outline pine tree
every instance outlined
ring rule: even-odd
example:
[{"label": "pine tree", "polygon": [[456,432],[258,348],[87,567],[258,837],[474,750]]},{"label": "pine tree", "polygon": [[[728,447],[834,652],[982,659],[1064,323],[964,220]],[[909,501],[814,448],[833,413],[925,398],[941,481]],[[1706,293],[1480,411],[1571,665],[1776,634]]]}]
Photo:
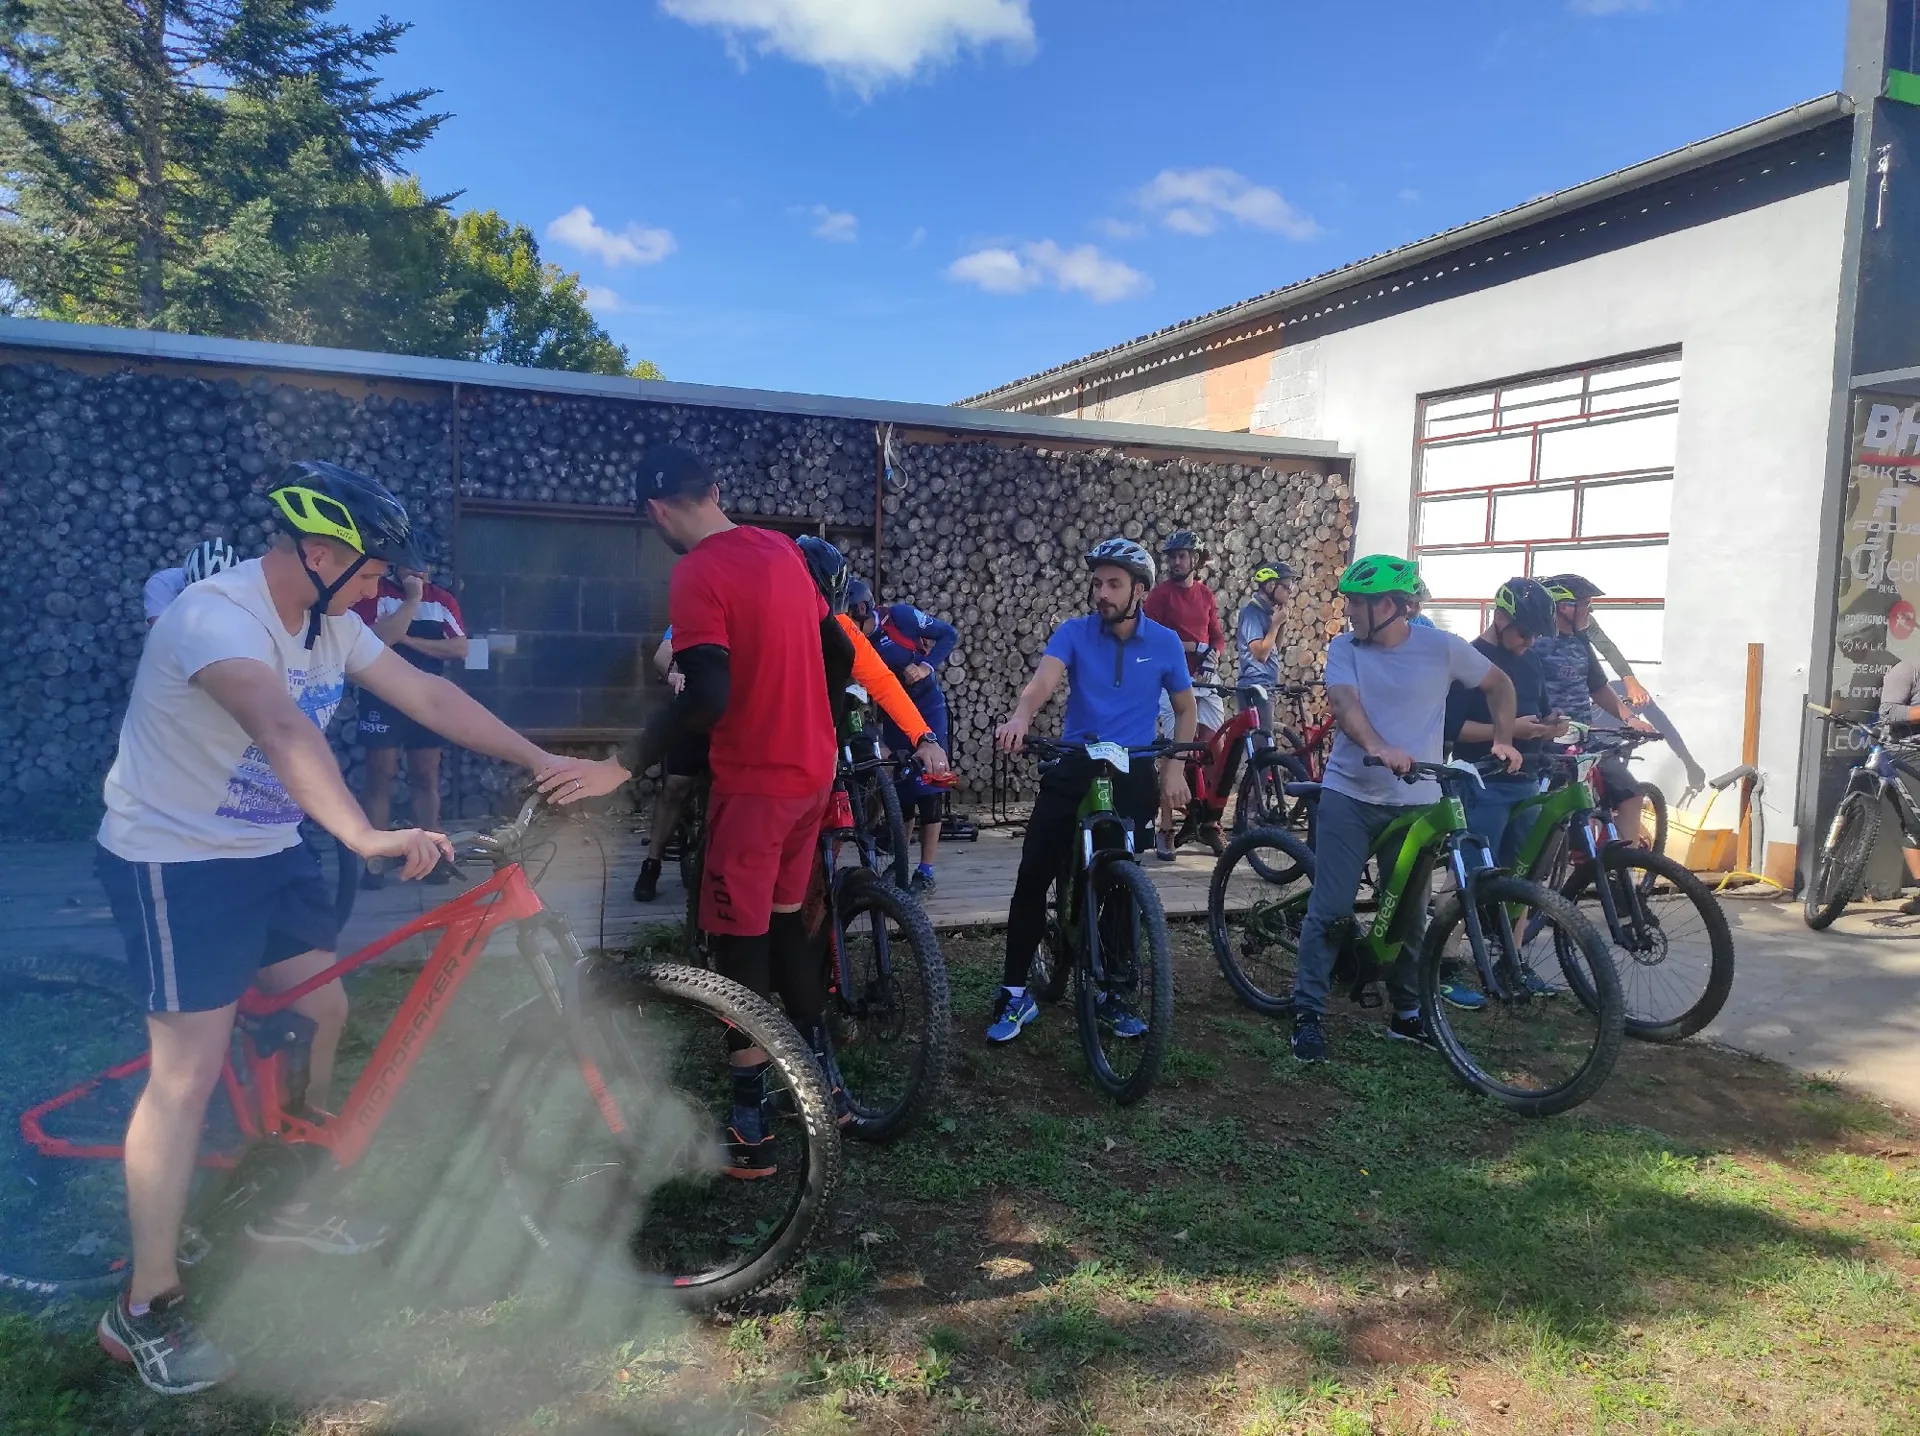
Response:
[{"label": "pine tree", "polygon": [[425,110],[432,90],[384,93],[372,64],[392,51],[407,27],[387,19],[364,31],[327,20],[333,0],[0,0],[0,269],[12,286],[15,307],[82,321],[250,335],[268,330],[300,281],[299,251],[380,202],[381,179],[428,139],[446,116]]}]

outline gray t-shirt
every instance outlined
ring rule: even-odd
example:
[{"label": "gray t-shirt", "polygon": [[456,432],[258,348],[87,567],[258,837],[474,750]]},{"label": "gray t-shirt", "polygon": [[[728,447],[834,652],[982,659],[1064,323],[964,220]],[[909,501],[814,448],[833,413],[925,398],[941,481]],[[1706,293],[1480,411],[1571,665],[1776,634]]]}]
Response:
[{"label": "gray t-shirt", "polygon": [[1253,599],[1242,607],[1237,618],[1236,635],[1240,651],[1238,685],[1243,688],[1261,686],[1273,689],[1278,686],[1280,648],[1277,641],[1268,660],[1263,662],[1253,656],[1251,644],[1265,638],[1269,630],[1273,608],[1261,601]]},{"label": "gray t-shirt", "polygon": [[[1392,648],[1354,642],[1351,634],[1341,634],[1328,645],[1324,678],[1327,687],[1356,687],[1367,719],[1384,743],[1404,750],[1418,761],[1438,762],[1442,760],[1446,698],[1454,682],[1477,687],[1493,665],[1466,640],[1438,629],[1414,626],[1404,642]],[[1341,730],[1336,735],[1324,776],[1325,786],[1359,801],[1385,805],[1425,805],[1439,800],[1438,785],[1429,779],[1410,785],[1383,767],[1365,766],[1363,750]]]},{"label": "gray t-shirt", "polygon": [[1908,722],[1907,709],[1920,704],[1920,661],[1908,659],[1897,664],[1884,676],[1879,713],[1884,721],[1903,724]]}]

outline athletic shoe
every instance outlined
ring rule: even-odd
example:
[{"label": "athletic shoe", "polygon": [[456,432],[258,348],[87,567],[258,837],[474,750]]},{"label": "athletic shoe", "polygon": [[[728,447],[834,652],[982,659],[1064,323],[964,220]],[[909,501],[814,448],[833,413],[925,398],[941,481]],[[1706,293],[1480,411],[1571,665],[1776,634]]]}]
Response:
[{"label": "athletic shoe", "polygon": [[728,1159],[722,1170],[726,1176],[742,1180],[754,1180],[775,1174],[777,1169],[772,1138],[761,1103],[748,1106],[736,1103],[733,1108],[731,1125],[728,1132]]},{"label": "athletic shoe", "polygon": [[1158,859],[1165,862],[1172,862],[1175,858],[1174,846],[1170,835],[1163,833],[1156,833],[1155,840],[1155,854]]},{"label": "athletic shoe", "polygon": [[1477,1011],[1485,1008],[1489,1002],[1486,996],[1475,987],[1459,982],[1443,982],[1439,989],[1441,997],[1452,1006],[1467,1011]]},{"label": "athletic shoe", "polygon": [[1206,824],[1199,829],[1198,841],[1216,857],[1224,853],[1225,845],[1219,824]]},{"label": "athletic shoe", "polygon": [[633,900],[638,903],[653,903],[657,898],[657,885],[662,869],[661,862],[650,858],[642,861],[639,873],[634,883],[632,892]]},{"label": "athletic shoe", "polygon": [[1013,996],[1003,986],[1000,990],[1004,998],[1001,1015],[986,1031],[988,1041],[999,1043],[1010,1041],[1017,1037],[1026,1025],[1038,1017],[1039,1008],[1031,992],[1024,992],[1018,997]]},{"label": "athletic shoe", "polygon": [[1318,1013],[1303,1012],[1295,1015],[1291,1037],[1291,1047],[1294,1058],[1301,1063],[1320,1063],[1328,1061],[1330,1054]]},{"label": "athletic shoe", "polygon": [[937,884],[933,870],[922,865],[913,874],[908,885],[909,895],[920,896],[929,895],[937,891]]},{"label": "athletic shoe", "polygon": [[1126,1001],[1117,995],[1102,993],[1097,1004],[1097,1019],[1119,1039],[1133,1039],[1143,1036],[1148,1030],[1148,1024],[1134,1012]]},{"label": "athletic shoe", "polygon": [[1522,976],[1525,986],[1533,996],[1541,998],[1554,998],[1561,990],[1531,968],[1523,969]]},{"label": "athletic shoe", "polygon": [[125,1291],[118,1295],[100,1319],[96,1331],[98,1343],[114,1360],[132,1364],[139,1379],[152,1390],[163,1395],[187,1395],[204,1391],[228,1379],[234,1373],[234,1362],[201,1331],[188,1312],[185,1293],[177,1287],[152,1299],[145,1316],[132,1316]]},{"label": "athletic shoe", "polygon": [[1901,915],[1920,915],[1920,896],[1915,896],[1904,901],[1897,910]]},{"label": "athletic shoe", "polygon": [[343,1215],[308,1210],[295,1213],[282,1212],[249,1221],[245,1228],[247,1236],[260,1244],[285,1248],[302,1247],[321,1254],[335,1256],[356,1255],[377,1249],[389,1238],[392,1229],[388,1224],[354,1219]]},{"label": "athletic shoe", "polygon": [[1388,1036],[1390,1040],[1414,1043],[1438,1051],[1438,1045],[1421,1016],[1405,1017],[1394,1015],[1388,1023]]}]

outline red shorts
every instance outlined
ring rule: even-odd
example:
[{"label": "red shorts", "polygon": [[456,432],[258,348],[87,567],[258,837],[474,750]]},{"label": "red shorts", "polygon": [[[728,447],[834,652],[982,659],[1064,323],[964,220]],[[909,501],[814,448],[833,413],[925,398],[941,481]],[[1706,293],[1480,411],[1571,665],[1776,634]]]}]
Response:
[{"label": "red shorts", "polygon": [[751,936],[768,932],[773,905],[798,907],[805,899],[817,853],[817,842],[831,788],[803,797],[776,797],[715,791],[709,796],[700,913],[701,928],[710,933]]}]

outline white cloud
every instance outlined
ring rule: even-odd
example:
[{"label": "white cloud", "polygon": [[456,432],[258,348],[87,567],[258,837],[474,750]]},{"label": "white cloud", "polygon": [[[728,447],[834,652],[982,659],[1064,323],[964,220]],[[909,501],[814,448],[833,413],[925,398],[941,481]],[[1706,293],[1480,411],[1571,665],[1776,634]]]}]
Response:
[{"label": "white cloud", "polygon": [[624,308],[620,295],[609,287],[586,285],[583,289],[583,298],[589,309],[597,313],[618,313]]},{"label": "white cloud", "polygon": [[799,207],[799,212],[812,216],[814,223],[811,232],[814,237],[834,243],[852,243],[858,240],[858,218],[850,212],[836,211],[823,204],[813,204]]},{"label": "white cloud", "polygon": [[776,53],[816,67],[866,93],[885,83],[907,79],[923,68],[950,61],[961,49],[1004,45],[1021,54],[1031,50],[1035,36],[1028,0],[660,0],[661,9],[677,19],[722,30],[737,55],[744,43],[763,53]]},{"label": "white cloud", "polygon": [[1316,221],[1292,207],[1276,190],[1255,184],[1235,171],[1220,166],[1181,170],[1165,169],[1135,195],[1140,208],[1159,215],[1162,225],[1176,232],[1193,235],[1213,234],[1223,214],[1245,225],[1281,234],[1290,239],[1305,241],[1322,233]]},{"label": "white cloud", "polygon": [[1022,293],[1047,283],[1064,292],[1082,292],[1097,303],[1111,302],[1144,292],[1151,285],[1147,276],[1089,244],[1066,249],[1050,239],[1022,245],[1018,251],[1004,246],[985,247],[958,259],[946,269],[948,279],[972,284],[988,293],[1008,295]]},{"label": "white cloud", "polygon": [[1657,8],[1661,0],[1568,0],[1568,8],[1577,13],[1599,16],[1607,16],[1629,13],[1648,12]]},{"label": "white cloud", "polygon": [[1122,220],[1111,217],[1102,217],[1094,221],[1093,227],[1108,238],[1116,240],[1124,240],[1137,237],[1144,232],[1144,226],[1136,222]]},{"label": "white cloud", "polygon": [[677,247],[674,237],[668,230],[631,224],[617,233],[598,225],[586,205],[577,205],[550,223],[545,232],[547,238],[600,259],[611,268],[630,263],[644,265],[661,262]]}]

